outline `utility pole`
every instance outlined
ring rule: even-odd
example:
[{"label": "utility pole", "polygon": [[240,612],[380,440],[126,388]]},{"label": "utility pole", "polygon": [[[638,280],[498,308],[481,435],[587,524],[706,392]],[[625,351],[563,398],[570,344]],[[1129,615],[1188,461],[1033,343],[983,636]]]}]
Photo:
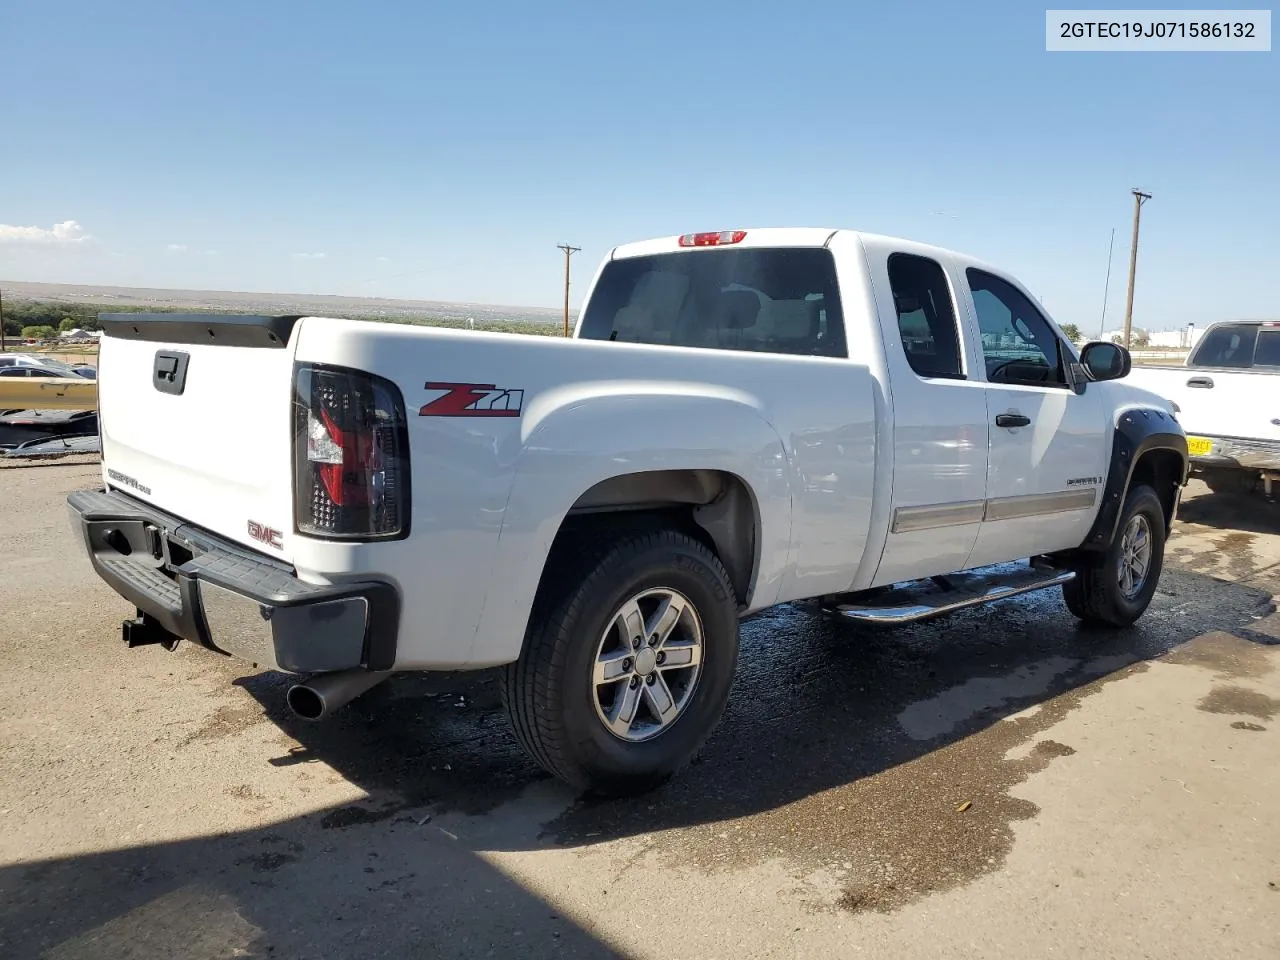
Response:
[{"label": "utility pole", "polygon": [[1102,314],[1099,339],[1103,339],[1105,332],[1105,319],[1107,308],[1107,303],[1109,292],[1109,280],[1112,268],[1115,228],[1113,227],[1111,231],[1111,235],[1108,258],[1108,264],[1104,286],[1104,300],[1102,310]]},{"label": "utility pole", "polygon": [[4,329],[4,321],[3,306],[2,291],[0,291],[0,352],[4,352],[7,350],[6,335]]},{"label": "utility pole", "polygon": [[564,306],[564,335],[567,339],[569,335],[569,313],[570,291],[570,258],[574,252],[578,252],[581,248],[571,246],[567,244],[561,244],[557,247],[565,252],[565,283]]},{"label": "utility pole", "polygon": [[1150,200],[1152,196],[1134,187],[1131,191],[1135,199],[1133,228],[1126,309],[1124,329],[1124,345],[1127,350],[1130,346],[1130,342],[1132,322],[1132,311],[1135,281],[1141,207],[1145,201]]}]

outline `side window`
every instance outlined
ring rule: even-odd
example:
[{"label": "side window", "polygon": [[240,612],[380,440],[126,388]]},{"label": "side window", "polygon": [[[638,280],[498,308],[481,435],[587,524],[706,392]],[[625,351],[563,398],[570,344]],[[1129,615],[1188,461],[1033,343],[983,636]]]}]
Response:
[{"label": "side window", "polygon": [[1228,325],[1215,327],[1207,332],[1197,347],[1191,365],[1231,368],[1249,368],[1254,362],[1255,344],[1259,329],[1252,325]]},{"label": "side window", "polygon": [[1004,279],[970,267],[966,273],[976,310],[988,380],[993,383],[1029,385],[1064,386],[1066,382],[1060,341],[1050,324],[1028,298]]},{"label": "side window", "polygon": [[935,260],[915,255],[895,253],[888,257],[888,270],[902,344],[908,362],[914,372],[922,377],[964,379],[961,364],[959,335],[952,298],[944,271]]},{"label": "side window", "polygon": [[1280,367],[1280,328],[1273,329],[1261,329],[1258,334],[1254,362],[1255,366]]}]

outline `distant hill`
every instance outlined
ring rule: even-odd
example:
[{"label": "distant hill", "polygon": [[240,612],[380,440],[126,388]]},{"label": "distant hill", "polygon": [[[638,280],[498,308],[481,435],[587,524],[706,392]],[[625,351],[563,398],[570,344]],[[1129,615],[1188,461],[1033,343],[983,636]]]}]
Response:
[{"label": "distant hill", "polygon": [[138,308],[209,310],[245,313],[284,314],[296,313],[345,317],[385,317],[389,319],[435,317],[445,320],[462,321],[473,318],[478,324],[504,320],[551,324],[562,321],[562,309],[484,304],[305,294],[186,290],[36,283],[0,280],[0,288],[6,301],[35,301],[77,303]]}]

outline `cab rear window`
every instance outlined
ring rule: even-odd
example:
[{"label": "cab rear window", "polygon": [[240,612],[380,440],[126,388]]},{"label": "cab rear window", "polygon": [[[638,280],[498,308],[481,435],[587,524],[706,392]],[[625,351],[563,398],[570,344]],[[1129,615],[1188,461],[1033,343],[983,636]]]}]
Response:
[{"label": "cab rear window", "polygon": [[628,258],[608,262],[587,302],[579,333],[580,338],[727,350],[835,357],[847,357],[844,327],[833,256],[829,250],[816,248],[755,248],[747,249],[703,249]]},{"label": "cab rear window", "polygon": [[1253,366],[1258,333],[1258,325],[1250,324],[1219,325],[1206,332],[1188,361],[1188,365],[1227,368],[1248,368]]}]

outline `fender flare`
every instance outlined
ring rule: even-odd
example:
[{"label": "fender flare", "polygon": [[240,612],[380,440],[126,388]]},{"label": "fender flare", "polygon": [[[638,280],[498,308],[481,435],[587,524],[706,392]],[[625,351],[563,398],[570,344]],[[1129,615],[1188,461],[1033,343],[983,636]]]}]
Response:
[{"label": "fender flare", "polygon": [[1115,426],[1113,446],[1100,508],[1093,524],[1080,549],[1090,551],[1105,551],[1112,543],[1136,465],[1146,453],[1158,450],[1178,453],[1182,466],[1177,481],[1179,487],[1185,485],[1190,468],[1186,436],[1171,415],[1157,407],[1138,407],[1125,410]]}]

